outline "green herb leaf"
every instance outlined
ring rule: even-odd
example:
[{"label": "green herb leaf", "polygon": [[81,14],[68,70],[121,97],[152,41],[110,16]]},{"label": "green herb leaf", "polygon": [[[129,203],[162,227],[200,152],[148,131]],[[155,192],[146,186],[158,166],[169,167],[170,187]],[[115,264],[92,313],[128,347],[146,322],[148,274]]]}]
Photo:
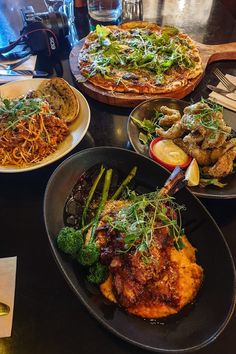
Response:
[{"label": "green herb leaf", "polygon": [[224,188],[227,184],[228,183],[222,183],[218,180],[220,179],[214,178],[201,178],[199,182],[200,186],[204,187],[209,185],[213,185],[220,188]]}]

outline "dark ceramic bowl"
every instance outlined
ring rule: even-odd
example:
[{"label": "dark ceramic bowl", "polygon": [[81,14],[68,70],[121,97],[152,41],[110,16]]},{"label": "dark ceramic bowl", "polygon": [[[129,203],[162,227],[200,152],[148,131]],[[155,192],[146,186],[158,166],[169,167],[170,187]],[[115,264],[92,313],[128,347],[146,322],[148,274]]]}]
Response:
[{"label": "dark ceramic bowl", "polygon": [[126,341],[143,348],[158,352],[174,352],[178,351],[189,352],[205,346],[214,340],[223,330],[227,324],[234,310],[235,294],[235,270],[231,254],[223,236],[213,219],[197,198],[187,189],[180,190],[176,196],[177,202],[185,204],[186,210],[183,214],[183,223],[190,242],[198,249],[198,263],[204,267],[204,280],[203,285],[194,303],[189,305],[177,315],[162,321],[153,322],[130,315],[114,304],[109,303],[100,293],[97,288],[89,286],[75,264],[68,261],[58,250],[55,244],[55,239],[60,229],[64,226],[63,217],[63,209],[67,198],[71,192],[80,175],[94,165],[103,163],[117,169],[126,175],[133,166],[137,166],[138,170],[136,178],[137,183],[154,191],[157,186],[162,187],[170,173],[150,159],[131,151],[109,147],[99,147],[85,150],[72,156],[64,161],[53,173],[47,185],[44,201],[44,218],[50,245],[57,263],[66,280],[80,300],[98,321],[110,331]]},{"label": "dark ceramic bowl", "polygon": [[[161,106],[165,105],[170,108],[179,110],[182,115],[185,107],[191,104],[191,103],[181,100],[174,99],[168,98],[161,98],[159,99],[154,99],[145,101],[138,105],[133,110],[130,114],[127,126],[128,135],[132,146],[136,152],[145,156],[149,156],[149,146],[142,144],[139,138],[139,133],[140,131],[136,124],[132,121],[131,116],[141,121],[145,119],[151,120],[155,117],[155,112],[159,110]],[[224,183],[228,183],[224,188],[220,188],[212,186],[208,186],[204,188],[199,186],[191,187],[191,190],[196,196],[206,198],[225,199],[236,198],[236,173],[235,173],[228,176],[224,179]],[[235,133],[236,129],[236,120],[235,113],[228,110],[224,109],[224,118],[227,124],[231,126]]]}]

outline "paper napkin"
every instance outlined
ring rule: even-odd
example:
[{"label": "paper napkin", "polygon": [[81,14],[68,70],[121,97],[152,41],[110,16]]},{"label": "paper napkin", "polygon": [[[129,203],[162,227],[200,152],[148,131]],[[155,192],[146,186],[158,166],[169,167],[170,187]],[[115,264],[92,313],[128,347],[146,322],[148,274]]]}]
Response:
[{"label": "paper napkin", "polygon": [[[30,58],[26,61],[20,65],[15,68],[15,70],[21,70],[19,69],[26,70],[34,70],[37,57],[35,54],[34,56],[30,56]],[[17,80],[28,79],[32,78],[32,76],[20,75],[18,76],[0,76],[0,84],[8,82]],[[9,64],[12,62],[8,61],[4,61],[4,64]]]},{"label": "paper napkin", "polygon": [[1,258],[0,261],[0,302],[7,304],[10,308],[9,314],[0,317],[0,338],[6,337],[10,337],[11,335],[13,317],[14,303],[15,286],[16,270],[16,257],[10,257],[8,258]]},{"label": "paper napkin", "polygon": [[[235,101],[230,99],[215,92],[211,92],[209,96],[209,99],[213,101],[218,103],[223,106],[234,111],[236,111],[236,100]],[[236,77],[228,74],[224,75],[234,84],[236,85]],[[216,86],[218,87],[226,90],[226,89],[222,83],[220,83]],[[229,94],[229,96],[232,95],[232,98],[236,99],[236,92],[231,94]]]}]

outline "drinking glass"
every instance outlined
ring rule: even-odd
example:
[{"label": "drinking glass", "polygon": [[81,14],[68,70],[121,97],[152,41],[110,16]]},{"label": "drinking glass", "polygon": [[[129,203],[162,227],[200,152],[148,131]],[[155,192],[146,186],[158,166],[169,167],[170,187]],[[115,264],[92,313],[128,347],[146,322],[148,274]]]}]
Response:
[{"label": "drinking glass", "polygon": [[48,12],[56,12],[60,11],[60,7],[61,8],[63,4],[63,0],[44,0],[45,4],[47,8]]},{"label": "drinking glass", "polygon": [[122,12],[122,0],[87,0],[88,12],[91,18],[96,21],[101,22],[115,22],[121,16]]},{"label": "drinking glass", "polygon": [[141,0],[123,0],[123,6],[122,21],[124,22],[142,20],[143,18],[143,1]]},{"label": "drinking glass", "polygon": [[69,29],[69,33],[68,37],[69,41],[72,46],[78,43],[79,41],[79,40],[75,24],[74,9],[74,0],[62,0],[63,3],[59,10],[60,11],[64,13],[67,16]]},{"label": "drinking glass", "polygon": [[73,23],[74,23],[74,1],[72,0],[63,0],[63,4],[61,9],[60,11],[64,13],[67,17],[68,19],[69,25]]}]

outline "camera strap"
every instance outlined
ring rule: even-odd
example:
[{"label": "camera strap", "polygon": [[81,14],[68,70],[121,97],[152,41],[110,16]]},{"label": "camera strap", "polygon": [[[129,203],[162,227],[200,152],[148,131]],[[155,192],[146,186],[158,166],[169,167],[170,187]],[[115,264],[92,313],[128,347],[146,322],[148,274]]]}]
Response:
[{"label": "camera strap", "polygon": [[24,36],[22,36],[19,38],[18,39],[7,46],[2,48],[0,48],[0,54],[5,53],[6,53],[12,50],[19,44],[21,44],[21,42]]},{"label": "camera strap", "polygon": [[[51,30],[47,28],[40,22],[35,22],[28,25],[22,30],[21,35],[18,39],[7,46],[0,49],[0,54],[9,52],[15,48],[15,47],[23,42],[31,48],[32,54],[37,54],[36,46],[38,45],[40,51],[40,47],[48,56],[52,56],[56,52],[59,47],[59,42],[57,37],[55,33]],[[43,35],[40,43],[35,43],[35,35],[40,33]]]}]

